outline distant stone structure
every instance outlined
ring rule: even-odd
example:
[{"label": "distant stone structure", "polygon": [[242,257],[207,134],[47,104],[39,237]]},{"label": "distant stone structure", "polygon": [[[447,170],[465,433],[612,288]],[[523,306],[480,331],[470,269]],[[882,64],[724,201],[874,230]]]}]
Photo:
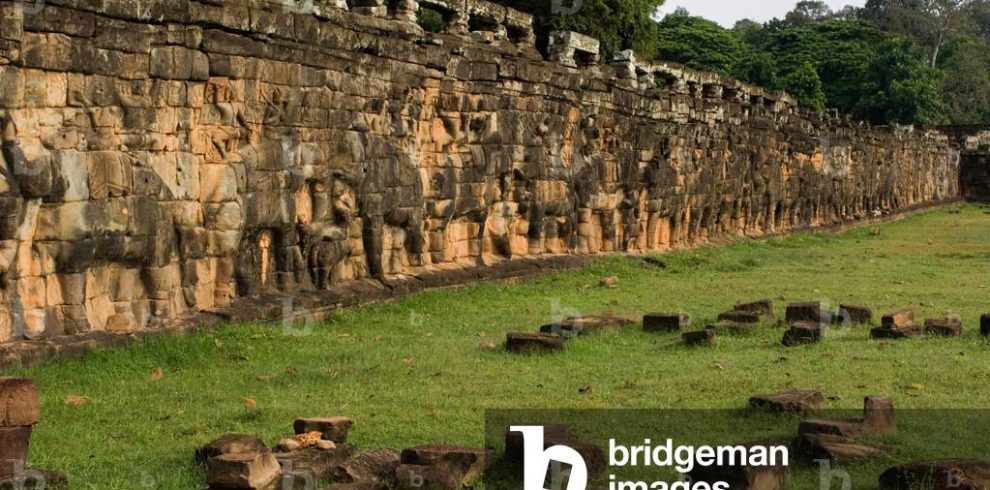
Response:
[{"label": "distant stone structure", "polygon": [[990,202],[990,125],[978,128],[969,128],[968,132],[959,135],[961,141],[962,155],[960,169],[960,182],[962,195],[966,198],[975,201]]},{"label": "distant stone structure", "polygon": [[[276,299],[289,295],[322,307],[334,307],[343,298],[385,296],[448,280],[478,279],[477,268],[549,267],[547,258],[626,251],[662,251],[724,237],[760,236],[884,215],[957,198],[960,152],[943,133],[892,127],[875,127],[800,110],[790,97],[670,63],[639,62],[631,51],[601,65],[596,40],[574,33],[553,33],[550,62],[536,50],[531,16],[481,0],[46,0],[42,5],[0,0],[0,127],[3,167],[0,177],[0,343],[172,327],[206,318],[279,317]],[[443,13],[447,33],[427,34],[414,22],[421,5]]]}]

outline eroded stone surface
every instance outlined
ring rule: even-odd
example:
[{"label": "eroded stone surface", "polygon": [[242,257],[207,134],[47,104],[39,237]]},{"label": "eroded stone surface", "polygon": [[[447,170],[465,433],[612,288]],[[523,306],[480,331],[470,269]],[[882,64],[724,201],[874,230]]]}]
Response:
[{"label": "eroded stone surface", "polygon": [[734,311],[748,311],[756,313],[761,316],[762,320],[767,323],[771,322],[774,318],[773,301],[769,299],[765,299],[756,301],[744,303],[737,303],[734,307]]},{"label": "eroded stone surface", "polygon": [[912,325],[911,327],[894,328],[888,327],[878,327],[871,330],[871,337],[874,339],[905,339],[921,337],[923,333],[921,329]]},{"label": "eroded stone surface", "polygon": [[821,323],[804,321],[794,323],[784,334],[782,340],[782,344],[786,346],[792,346],[802,344],[819,342],[824,336],[825,327]]},{"label": "eroded stone surface", "polygon": [[227,434],[216,439],[196,449],[195,454],[195,458],[198,463],[203,464],[212,458],[226,454],[248,453],[261,452],[267,449],[265,443],[258,437],[253,435],[237,434]]},{"label": "eroded stone surface", "polygon": [[207,464],[207,484],[213,489],[266,490],[280,477],[280,466],[274,455],[269,451],[258,452],[225,454],[210,459]]},{"label": "eroded stone surface", "polygon": [[847,324],[860,324],[867,325],[873,323],[873,312],[871,308],[862,306],[848,305],[840,305],[839,313],[841,322]]},{"label": "eroded stone surface", "polygon": [[39,421],[40,411],[37,391],[34,381],[28,378],[0,377],[0,427],[12,427],[34,425]]},{"label": "eroded stone surface", "polygon": [[0,460],[0,478],[15,476],[17,472],[23,470],[27,465],[27,458],[32,429],[29,425],[20,427],[0,427],[0,453],[3,457]]},{"label": "eroded stone surface", "polygon": [[469,486],[479,479],[493,458],[493,454],[489,451],[481,448],[439,445],[425,445],[404,449],[401,454],[401,464],[406,465],[415,465],[428,466],[440,468],[452,475],[459,486]]},{"label": "eroded stone surface", "polygon": [[960,319],[954,318],[945,318],[941,319],[925,319],[925,332],[930,335],[950,337],[960,337],[964,334],[962,322]]},{"label": "eroded stone surface", "polygon": [[395,470],[400,465],[400,452],[386,447],[369,452],[360,454],[350,459],[333,470],[334,481],[348,483],[363,481],[372,481],[389,482],[393,478]]},{"label": "eroded stone surface", "polygon": [[789,304],[786,310],[786,322],[793,324],[799,322],[809,322],[821,324],[828,323],[827,313],[823,311],[820,302],[801,302],[799,303],[793,303]]},{"label": "eroded stone surface", "polygon": [[715,330],[706,328],[698,331],[686,332],[682,334],[682,342],[688,346],[711,346],[717,344],[717,334]]},{"label": "eroded stone surface", "polygon": [[[339,0],[287,8],[229,0],[176,0],[163,2],[75,2],[43,2],[37,15],[4,17],[5,31],[19,33],[0,47],[0,152],[8,172],[0,186],[0,270],[7,280],[0,290],[0,342],[161,328],[205,311],[228,316],[271,313],[265,298],[323,293],[314,304],[346,304],[349,296],[390,298],[393,288],[424,287],[480,277],[462,264],[488,265],[567,254],[663,250],[741,234],[758,236],[888,214],[958,196],[958,151],[941,133],[890,128],[857,127],[798,109],[790,97],[670,63],[626,60],[637,79],[620,79],[612,66],[565,67],[593,62],[597,41],[570,34],[555,36],[559,62],[542,62],[532,48],[531,17],[484,1],[448,2],[449,34],[427,36],[411,22],[419,3],[363,0],[349,12]],[[396,282],[411,275],[419,286]],[[97,34],[106,25],[114,26],[112,35]]]},{"label": "eroded stone surface", "polygon": [[885,452],[878,447],[863,443],[851,438],[826,434],[800,434],[792,444],[798,454],[803,456],[810,461],[829,460],[837,462],[873,458],[881,455]]},{"label": "eroded stone surface", "polygon": [[911,328],[915,326],[915,318],[913,310],[903,309],[890,312],[886,314],[882,317],[882,327],[898,329]]},{"label": "eroded stone surface", "polygon": [[761,315],[757,312],[741,310],[732,311],[721,313],[718,317],[718,321],[723,321],[746,324],[756,324],[761,322]]},{"label": "eroded stone surface", "polygon": [[790,390],[784,392],[754,396],[750,398],[749,403],[753,406],[769,410],[776,413],[792,415],[803,415],[814,411],[820,408],[827,403],[826,399],[821,392],[813,390]]}]

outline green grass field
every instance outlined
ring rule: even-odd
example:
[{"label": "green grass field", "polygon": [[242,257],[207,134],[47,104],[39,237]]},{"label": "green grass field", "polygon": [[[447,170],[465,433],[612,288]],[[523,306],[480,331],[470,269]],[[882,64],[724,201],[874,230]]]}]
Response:
[{"label": "green grass field", "polygon": [[[112,489],[154,488],[187,490],[202,487],[204,475],[192,462],[193,448],[227,432],[257,433],[272,444],[291,431],[293,419],[302,416],[348,415],[357,421],[351,439],[364,449],[434,443],[483,444],[486,408],[743,408],[752,394],[792,388],[822,389],[837,408],[860,408],[864,395],[889,395],[898,408],[984,408],[990,405],[990,346],[978,333],[979,315],[990,311],[990,215],[985,207],[969,205],[932,211],[880,226],[878,237],[862,226],[839,234],[814,233],[666,254],[667,269],[649,266],[636,258],[607,257],[584,269],[541,277],[510,285],[489,283],[419,294],[400,301],[340,313],[305,336],[290,336],[281,327],[235,326],[189,336],[150,341],[121,350],[92,352],[83,359],[10,372],[35,378],[41,391],[43,418],[32,441],[31,465],[68,472],[73,488]],[[481,342],[501,343],[508,331],[533,331],[559,314],[616,312],[687,311],[699,327],[738,301],[773,298],[780,316],[788,301],[819,300],[833,306],[844,303],[869,305],[878,313],[897,308],[913,308],[919,318],[959,314],[968,330],[965,338],[884,342],[870,341],[866,327],[837,332],[820,344],[787,349],[780,345],[781,330],[769,326],[750,336],[722,338],[717,348],[682,348],[676,335],[655,336],[636,329],[570,340],[565,354],[527,358],[478,347]],[[598,285],[608,275],[620,278],[613,290]],[[84,397],[84,404],[66,403],[66,397]]]}]

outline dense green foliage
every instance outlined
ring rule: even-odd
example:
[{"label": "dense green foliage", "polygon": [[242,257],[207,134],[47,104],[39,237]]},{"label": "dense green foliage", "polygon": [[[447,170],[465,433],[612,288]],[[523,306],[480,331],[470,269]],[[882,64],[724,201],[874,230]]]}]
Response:
[{"label": "dense green foliage", "polygon": [[659,58],[679,62],[696,69],[714,71],[729,74],[747,51],[746,46],[735,33],[726,30],[714,22],[698,17],[691,17],[686,11],[681,10],[664,18],[659,24],[659,33],[658,54]]},{"label": "dense green foliage", "polygon": [[520,10],[534,14],[534,23],[538,38],[544,43],[549,32],[555,30],[571,30],[584,33],[595,37],[601,41],[603,59],[609,59],[616,52],[626,49],[633,49],[641,56],[652,58],[657,52],[657,25],[652,16],[665,0],[498,0],[498,2]]}]

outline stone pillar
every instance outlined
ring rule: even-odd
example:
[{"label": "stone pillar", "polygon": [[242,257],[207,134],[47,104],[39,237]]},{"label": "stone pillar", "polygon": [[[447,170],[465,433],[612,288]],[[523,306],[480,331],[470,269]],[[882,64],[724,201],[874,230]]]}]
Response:
[{"label": "stone pillar", "polygon": [[395,5],[393,15],[394,19],[407,22],[416,23],[419,10],[419,4],[417,0],[395,0]]},{"label": "stone pillar", "polygon": [[598,64],[600,50],[600,42],[592,37],[571,31],[555,31],[550,34],[548,50],[550,60],[569,67],[575,67]]},{"label": "stone pillar", "polygon": [[467,12],[463,10],[456,10],[451,14],[450,19],[446,27],[446,33],[454,35],[467,35],[469,32],[469,16]]}]

